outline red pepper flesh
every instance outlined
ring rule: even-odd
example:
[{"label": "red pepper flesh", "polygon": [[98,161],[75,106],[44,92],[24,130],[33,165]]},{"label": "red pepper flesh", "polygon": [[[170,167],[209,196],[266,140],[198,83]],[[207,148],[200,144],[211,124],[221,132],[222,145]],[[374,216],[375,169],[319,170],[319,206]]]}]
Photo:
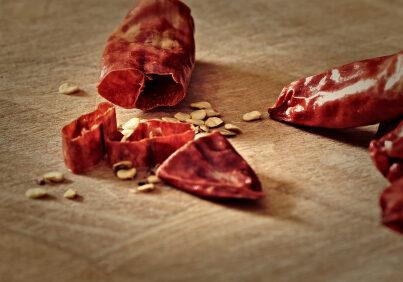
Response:
[{"label": "red pepper flesh", "polygon": [[390,181],[392,182],[402,177],[403,177],[403,121],[401,121],[397,127],[378,140],[372,140],[369,146],[369,151],[370,155],[379,171]]},{"label": "red pepper flesh", "polygon": [[154,120],[150,120],[146,122],[140,123],[134,132],[125,142],[120,142],[122,135],[118,132],[111,136],[106,141],[108,155],[108,159],[110,166],[121,161],[132,161],[134,167],[150,167],[161,163],[166,159],[174,152],[189,141],[194,138],[195,133],[190,124],[184,123],[177,123]]},{"label": "red pepper flesh", "polygon": [[157,176],[167,183],[189,192],[203,196],[213,198],[233,198],[256,199],[264,197],[261,187],[260,181],[252,169],[243,158],[239,155],[228,141],[219,132],[215,132],[204,137],[199,138],[186,144],[174,153],[161,165],[157,171]]},{"label": "red pepper flesh", "polygon": [[99,94],[116,105],[126,108],[138,108],[146,110],[161,106],[172,106],[178,104],[185,96],[195,62],[194,24],[189,7],[177,0],[140,0],[129,12],[109,38],[103,52],[98,89]]},{"label": "red pepper flesh", "polygon": [[346,128],[373,124],[394,119],[403,115],[403,50],[397,54],[355,62],[332,69],[320,74],[308,77],[295,81],[283,88],[278,100],[273,107],[268,109],[271,118],[290,123],[310,126],[330,128]]},{"label": "red pepper flesh", "polygon": [[103,158],[105,151],[104,140],[111,134],[117,131],[115,109],[112,104],[105,102],[99,104],[97,109],[90,113],[81,116],[62,128],[62,143],[64,159],[66,166],[74,173],[80,173],[88,171]]},{"label": "red pepper flesh", "polygon": [[382,220],[383,224],[394,230],[398,232],[403,233],[403,177],[393,182],[391,186],[385,189],[382,193],[380,199],[380,204],[382,211]]}]

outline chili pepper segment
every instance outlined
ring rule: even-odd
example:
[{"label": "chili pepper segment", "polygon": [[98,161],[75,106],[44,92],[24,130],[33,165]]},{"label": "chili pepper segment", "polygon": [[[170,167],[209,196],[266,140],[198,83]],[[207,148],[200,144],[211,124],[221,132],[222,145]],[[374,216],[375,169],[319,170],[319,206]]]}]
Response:
[{"label": "chili pepper segment", "polygon": [[401,121],[397,127],[393,130],[388,133],[384,136],[377,140],[372,140],[369,146],[369,151],[370,155],[378,170],[391,182],[403,177],[403,121]]},{"label": "chili pepper segment", "polygon": [[230,143],[218,131],[197,139],[188,143],[179,149],[168,158],[159,168],[156,175],[165,182],[183,190],[202,196],[212,198],[232,198],[255,199],[264,197],[261,187],[261,184],[256,174],[243,158],[239,155]]},{"label": "chili pepper segment", "polygon": [[112,135],[106,141],[109,165],[112,166],[116,163],[123,161],[131,161],[134,167],[151,167],[161,163],[166,159],[174,152],[189,141],[194,138],[195,133],[190,124],[184,123],[177,123],[154,120],[150,120],[145,122],[140,123],[131,135],[125,141],[121,141],[123,136],[119,131]]},{"label": "chili pepper segment", "polygon": [[128,13],[109,38],[103,52],[98,89],[99,94],[116,105],[126,108],[138,108],[146,110],[161,106],[174,106],[184,99],[194,66],[195,58],[194,22],[189,8],[179,0],[140,0]]},{"label": "chili pepper segment", "polygon": [[387,188],[382,192],[380,199],[380,204],[382,211],[382,223],[393,230],[398,232],[403,233],[403,177],[394,182]]},{"label": "chili pepper segment", "polygon": [[112,104],[105,102],[99,104],[97,109],[90,113],[81,116],[62,128],[62,145],[65,164],[73,173],[82,173],[88,171],[93,168],[93,166],[101,160],[106,152],[104,144],[104,140],[110,135],[117,131],[115,109]]}]

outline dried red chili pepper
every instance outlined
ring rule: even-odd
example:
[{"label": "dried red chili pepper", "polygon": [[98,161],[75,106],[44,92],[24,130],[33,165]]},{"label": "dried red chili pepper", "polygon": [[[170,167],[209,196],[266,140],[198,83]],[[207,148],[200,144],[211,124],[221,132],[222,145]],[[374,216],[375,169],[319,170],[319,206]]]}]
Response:
[{"label": "dried red chili pepper", "polygon": [[399,178],[403,177],[403,121],[401,121],[397,127],[393,130],[378,140],[372,140],[369,146],[369,152],[376,166],[380,172],[392,182]]},{"label": "dried red chili pepper", "polygon": [[192,193],[207,197],[216,198],[234,198],[255,199],[264,197],[261,187],[261,183],[252,169],[243,158],[239,155],[228,141],[218,132],[215,132],[204,137],[199,138],[183,146],[169,157],[157,170],[157,174],[159,178],[172,185]]},{"label": "dried red chili pepper", "polygon": [[90,113],[81,116],[77,119],[62,128],[62,143],[65,165],[74,173],[81,173],[89,170],[104,157],[105,151],[104,141],[107,136],[117,131],[115,110],[112,104],[104,102],[99,104],[97,109]]},{"label": "dried red chili pepper", "polygon": [[290,123],[312,126],[331,128],[345,128],[372,124],[397,118],[403,115],[403,51],[397,54],[350,63],[337,68],[331,69],[323,73],[298,80],[284,87],[275,105],[268,109],[271,118]]},{"label": "dried red chili pepper", "polygon": [[391,186],[385,189],[382,193],[380,199],[380,204],[382,211],[382,220],[383,224],[394,230],[398,232],[403,233],[403,177],[393,182]]},{"label": "dried red chili pepper", "polygon": [[175,123],[156,120],[152,120],[138,124],[139,125],[130,137],[126,141],[121,142],[122,135],[119,131],[106,140],[109,163],[111,166],[116,163],[121,161],[130,160],[135,167],[150,167],[161,163],[179,148],[194,138],[194,131],[191,125],[186,123]]},{"label": "dried red chili pepper", "polygon": [[104,50],[102,58],[100,81],[98,87],[99,94],[115,104],[127,108],[138,108],[146,110],[161,106],[173,106],[180,102],[185,96],[195,61],[194,23],[188,7],[180,1],[174,0],[140,0],[129,12],[109,38]]}]

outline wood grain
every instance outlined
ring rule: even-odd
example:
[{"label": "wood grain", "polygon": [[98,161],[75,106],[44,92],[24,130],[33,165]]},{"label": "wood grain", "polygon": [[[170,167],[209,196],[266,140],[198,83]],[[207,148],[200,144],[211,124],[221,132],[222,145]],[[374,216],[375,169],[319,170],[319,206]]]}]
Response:
[{"label": "wood grain", "polygon": [[[123,122],[134,116],[146,118],[167,116],[179,111],[190,112],[189,104],[201,100],[210,101],[226,121],[239,125],[245,132],[230,141],[258,173],[267,197],[260,202],[210,201],[161,185],[156,193],[134,194],[128,192],[136,183],[115,180],[111,170],[103,163],[87,175],[72,175],[63,165],[60,128],[85,112],[93,110],[102,99],[96,91],[100,58],[106,39],[134,3],[128,0],[105,1],[0,0],[0,281],[398,281],[402,279],[403,240],[401,236],[381,226],[379,220],[378,196],[387,182],[374,167],[367,152],[367,146],[375,132],[376,126],[342,130],[309,129],[287,125],[268,119],[266,109],[275,102],[283,86],[296,79],[321,72],[329,68],[357,60],[394,53],[402,49],[403,12],[401,1],[361,0],[322,1],[262,0],[240,1],[187,0],[196,23],[197,61],[187,98],[178,106],[149,111],[117,109],[118,121]],[[46,187],[52,196],[42,200],[28,200],[23,193],[35,185],[33,180],[50,169],[66,172],[67,183]],[[65,81],[76,82],[82,90],[79,94],[68,96],[57,93],[58,86]],[[257,109],[265,114],[263,120],[250,123],[241,121],[242,113]],[[75,188],[82,197],[75,202],[61,196],[69,188]]]}]

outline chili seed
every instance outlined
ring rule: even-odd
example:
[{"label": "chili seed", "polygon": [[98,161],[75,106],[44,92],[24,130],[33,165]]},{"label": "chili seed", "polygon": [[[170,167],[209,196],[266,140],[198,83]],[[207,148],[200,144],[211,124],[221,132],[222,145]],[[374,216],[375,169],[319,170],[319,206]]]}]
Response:
[{"label": "chili seed", "polygon": [[45,190],[41,188],[30,188],[32,189],[28,189],[25,193],[26,197],[34,199],[42,198],[49,194],[48,193],[46,190]]},{"label": "chili seed", "polygon": [[137,188],[138,191],[143,192],[148,192],[154,190],[155,187],[153,183],[149,183],[149,184],[142,185],[138,187]]},{"label": "chili seed", "polygon": [[175,123],[179,122],[179,120],[175,118],[167,117],[162,117],[161,119],[164,121],[171,122],[175,122]]},{"label": "chili seed", "polygon": [[209,128],[205,125],[200,125],[199,127],[202,131],[207,132],[209,132]]},{"label": "chili seed", "polygon": [[257,120],[261,118],[261,113],[258,111],[254,111],[247,113],[243,115],[243,120],[246,121],[250,121]]},{"label": "chili seed", "polygon": [[204,109],[211,108],[211,104],[207,102],[204,101],[200,102],[192,103],[190,106],[193,108]]},{"label": "chili seed", "polygon": [[205,125],[209,127],[210,128],[217,127],[221,125],[222,123],[223,125],[223,120],[217,117],[211,117],[206,120]]},{"label": "chili seed", "polygon": [[63,197],[69,199],[75,199],[73,198],[77,197],[77,193],[76,191],[72,189],[68,189],[64,194]]},{"label": "chili seed", "polygon": [[116,174],[118,170],[124,169],[128,170],[126,169],[131,169],[133,166],[131,161],[122,161],[115,163],[113,166],[113,170],[115,174]]},{"label": "chili seed", "polygon": [[135,130],[138,126],[140,122],[140,119],[138,118],[133,118],[131,119],[124,124],[122,125],[122,129],[125,130]]},{"label": "chili seed", "polygon": [[77,85],[68,82],[61,84],[59,87],[59,93],[64,94],[71,94],[77,92],[79,89]]},{"label": "chili seed", "polygon": [[224,129],[220,129],[222,130],[216,130],[219,132],[224,136],[229,137],[237,135],[235,134],[237,133]]},{"label": "chili seed", "polygon": [[49,172],[43,175],[43,177],[45,181],[49,181],[55,183],[59,183],[64,181],[64,174],[60,172],[54,171],[53,172]]},{"label": "chili seed", "polygon": [[173,116],[180,121],[181,121],[185,122],[186,120],[191,118],[192,117],[188,114],[180,112],[177,113]]},{"label": "chili seed", "polygon": [[215,111],[214,109],[210,108],[206,109],[205,108],[206,116],[209,117],[219,116],[221,115],[220,113]]},{"label": "chili seed", "polygon": [[201,110],[197,110],[190,113],[192,114],[190,114],[192,119],[201,120],[205,119],[206,117],[206,111],[203,109],[199,109]]},{"label": "chili seed", "polygon": [[117,171],[116,176],[120,179],[124,180],[133,179],[136,174],[136,169],[134,168],[130,168],[132,169],[121,169]]},{"label": "chili seed", "polygon": [[235,132],[240,133],[242,132],[241,128],[238,127],[238,126],[231,124],[227,123],[229,124],[225,124],[225,129]]},{"label": "chili seed", "polygon": [[160,182],[160,179],[155,175],[151,175],[147,177],[147,182],[150,183],[156,183]]},{"label": "chili seed", "polygon": [[188,119],[187,118],[186,123],[190,123],[194,125],[204,125],[204,121],[203,120],[195,119]]}]

